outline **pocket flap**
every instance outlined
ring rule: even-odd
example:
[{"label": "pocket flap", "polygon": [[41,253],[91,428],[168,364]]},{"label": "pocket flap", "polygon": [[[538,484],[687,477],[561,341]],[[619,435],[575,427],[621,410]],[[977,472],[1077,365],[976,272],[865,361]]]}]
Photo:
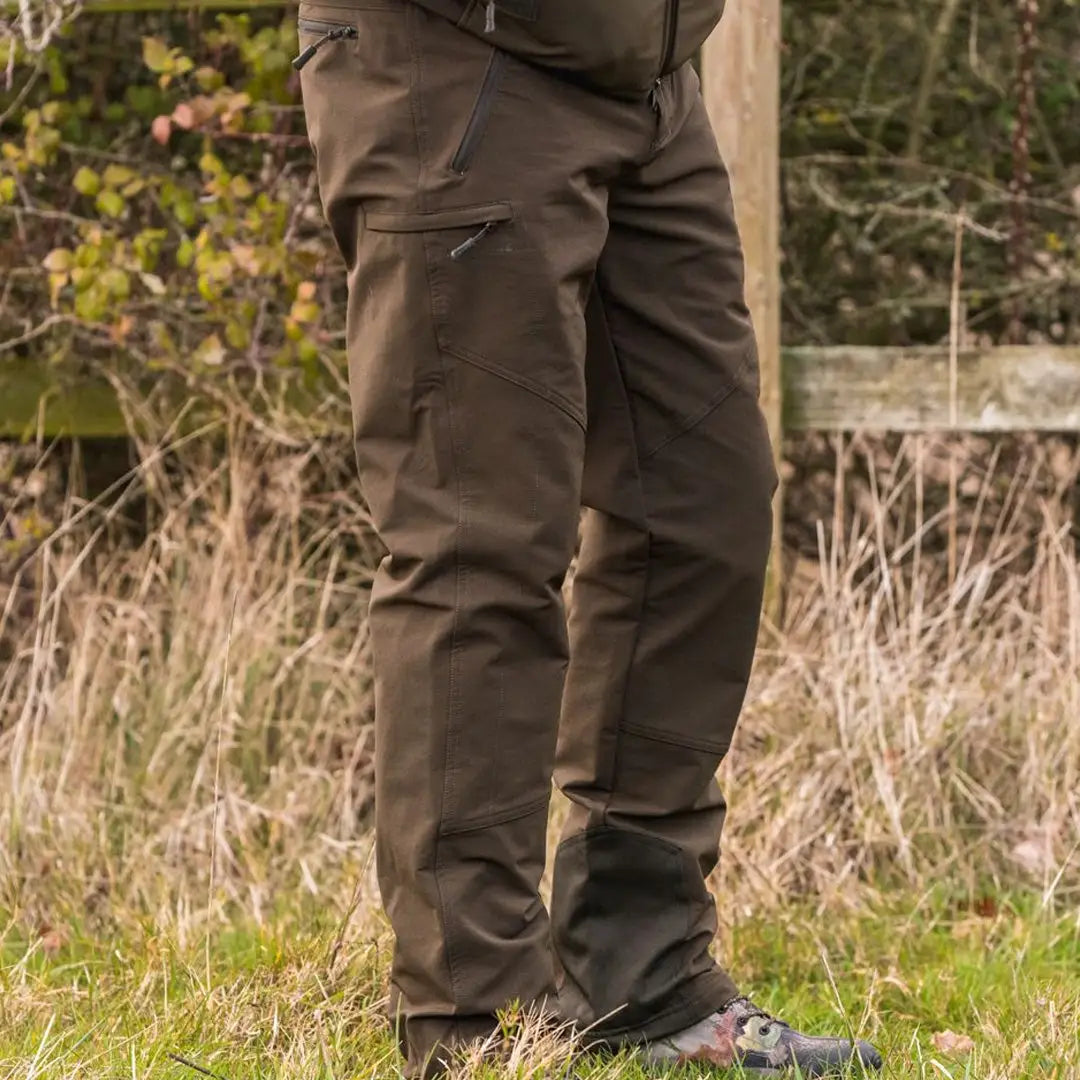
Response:
[{"label": "pocket flap", "polygon": [[511,220],[513,214],[510,202],[497,202],[432,211],[417,211],[397,213],[369,212],[365,214],[365,226],[373,231],[395,233],[413,233],[474,226],[482,226],[486,224]]}]

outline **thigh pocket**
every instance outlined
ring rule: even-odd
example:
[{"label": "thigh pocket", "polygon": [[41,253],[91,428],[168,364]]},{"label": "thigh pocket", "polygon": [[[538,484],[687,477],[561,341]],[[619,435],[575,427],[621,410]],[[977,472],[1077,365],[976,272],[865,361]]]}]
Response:
[{"label": "thigh pocket", "polygon": [[421,243],[427,263],[432,316],[439,349],[521,387],[558,408],[584,429],[584,318],[572,305],[572,291],[550,272],[551,260],[533,243],[509,200],[427,211],[385,212],[367,211],[364,228],[376,233],[401,235],[403,243]]}]

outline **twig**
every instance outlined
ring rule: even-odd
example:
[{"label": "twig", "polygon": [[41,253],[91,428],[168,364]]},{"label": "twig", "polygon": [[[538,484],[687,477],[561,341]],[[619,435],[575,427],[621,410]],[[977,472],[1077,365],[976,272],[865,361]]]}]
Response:
[{"label": "twig", "polygon": [[[1008,187],[965,170],[934,162],[909,161],[898,155],[876,155],[872,157],[836,152],[817,152],[786,156],[781,164],[785,174],[821,166],[863,169],[872,166],[876,169],[888,167],[906,171],[923,171],[931,176],[961,180],[968,189],[980,189],[989,196],[983,203],[1008,202],[1011,198]],[[1028,206],[1045,209],[1073,218],[1080,219],[1080,208],[1061,200],[1030,197],[1026,201]]]},{"label": "twig", "polygon": [[25,216],[40,218],[44,220],[54,220],[67,222],[74,225],[90,227],[100,225],[99,220],[79,216],[74,214],[62,211],[43,209],[26,204],[22,205],[0,206],[0,212],[14,217],[18,220]]},{"label": "twig", "polygon": [[[287,250],[291,244],[303,214],[316,188],[317,178],[313,169],[309,176],[303,195],[297,200],[281,243],[282,247]],[[247,358],[249,363],[254,367],[258,364],[261,340],[270,298],[263,296],[254,323]]]},{"label": "twig", "polygon": [[[1016,0],[1019,23],[1018,33],[1017,112],[1013,141],[1013,173],[1010,186],[1012,198],[1012,225],[1009,238],[1008,255],[1010,274],[1014,281],[1020,281],[1027,261],[1027,194],[1031,186],[1030,157],[1030,127],[1034,104],[1033,61],[1035,42],[1035,22],[1038,11],[1038,0]],[[1023,338],[1023,307],[1018,297],[1012,311],[1008,331],[1008,340],[1018,344]]]},{"label": "twig", "polygon": [[167,1056],[171,1059],[205,1076],[211,1077],[215,1080],[227,1080],[227,1078],[199,1064],[173,1052],[168,1052]]},{"label": "twig", "polygon": [[949,359],[949,426],[952,437],[950,443],[948,496],[949,506],[948,533],[948,586],[951,592],[955,584],[957,568],[957,503],[958,473],[957,448],[955,435],[958,427],[958,356],[960,344],[960,288],[962,272],[962,246],[966,215],[962,204],[956,216],[954,236],[954,247],[950,304]]},{"label": "twig", "polygon": [[[843,199],[836,193],[828,189],[815,169],[810,169],[806,180],[814,194],[831,210],[856,219],[872,212],[885,216],[953,224],[956,213],[941,209],[904,207],[888,202],[862,204]],[[964,226],[974,234],[988,240],[1006,242],[1007,234],[967,219]]]},{"label": "twig", "polygon": [[74,322],[75,320],[65,315],[50,315],[42,323],[18,337],[0,341],[0,353],[12,350],[44,334],[55,325]]},{"label": "twig", "polygon": [[927,111],[939,73],[941,64],[959,8],[960,0],[944,0],[937,22],[924,55],[924,61],[915,103],[912,112],[906,154],[909,159],[915,160],[920,156]]},{"label": "twig", "polygon": [[218,838],[217,833],[220,795],[220,777],[222,742],[222,733],[226,709],[233,629],[235,622],[238,592],[234,592],[227,632],[217,730],[217,740],[215,760],[214,792],[213,811],[211,830],[207,914],[207,928],[205,942],[206,986],[209,994],[211,983],[210,944],[212,918],[211,909],[215,884],[215,874]]},{"label": "twig", "polygon": [[[24,85],[6,110],[0,114],[0,127],[19,110],[31,90],[40,76],[42,71],[40,63],[31,74]],[[11,71],[9,67],[6,90],[10,91]],[[16,51],[12,49],[10,54],[12,62]]]},{"label": "twig", "polygon": [[300,147],[309,145],[309,141],[306,135],[298,135],[276,134],[268,132],[256,132],[217,130],[207,127],[196,128],[201,133],[215,140],[226,139],[244,140],[250,142]]}]

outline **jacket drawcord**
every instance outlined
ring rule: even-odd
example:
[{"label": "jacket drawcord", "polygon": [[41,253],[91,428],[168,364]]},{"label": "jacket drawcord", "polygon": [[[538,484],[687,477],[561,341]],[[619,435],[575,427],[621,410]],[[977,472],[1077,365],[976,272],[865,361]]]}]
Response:
[{"label": "jacket drawcord", "polygon": [[496,28],[495,18],[496,12],[496,5],[495,0],[487,0],[484,33],[489,34],[494,32]]}]

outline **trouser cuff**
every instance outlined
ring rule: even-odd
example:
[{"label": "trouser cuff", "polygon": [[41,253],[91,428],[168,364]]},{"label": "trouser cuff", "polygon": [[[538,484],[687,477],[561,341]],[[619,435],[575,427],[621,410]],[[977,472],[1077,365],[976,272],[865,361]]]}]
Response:
[{"label": "trouser cuff", "polygon": [[[599,1025],[591,1029],[586,1039],[596,1045],[614,1048],[656,1040],[675,1034],[699,1022],[712,1013],[720,1010],[736,997],[739,992],[731,977],[718,967],[713,970],[704,972],[689,981],[672,996],[671,1004],[644,1022],[630,1027]],[[611,1019],[617,1025],[617,1016]]]},{"label": "trouser cuff", "polygon": [[414,1017],[399,1020],[398,1035],[401,1052],[406,1059],[403,1075],[408,1080],[434,1080],[449,1071],[461,1054],[481,1044],[487,1044],[485,1056],[496,1060],[509,1049],[510,1042],[525,1028],[537,1024],[554,1029],[563,1027],[552,999],[540,999],[522,1011],[522,1017],[528,1017],[526,1024],[511,1023],[507,1030],[507,1021],[489,1014],[443,1017]]},{"label": "trouser cuff", "polygon": [[434,1080],[447,1072],[451,1066],[454,1053],[469,1044],[482,1042],[490,1038],[499,1027],[498,1020],[489,1014],[483,1016],[445,1018],[441,1017],[415,1018],[400,1022],[399,1042],[406,1059],[403,1075],[410,1080]]}]

